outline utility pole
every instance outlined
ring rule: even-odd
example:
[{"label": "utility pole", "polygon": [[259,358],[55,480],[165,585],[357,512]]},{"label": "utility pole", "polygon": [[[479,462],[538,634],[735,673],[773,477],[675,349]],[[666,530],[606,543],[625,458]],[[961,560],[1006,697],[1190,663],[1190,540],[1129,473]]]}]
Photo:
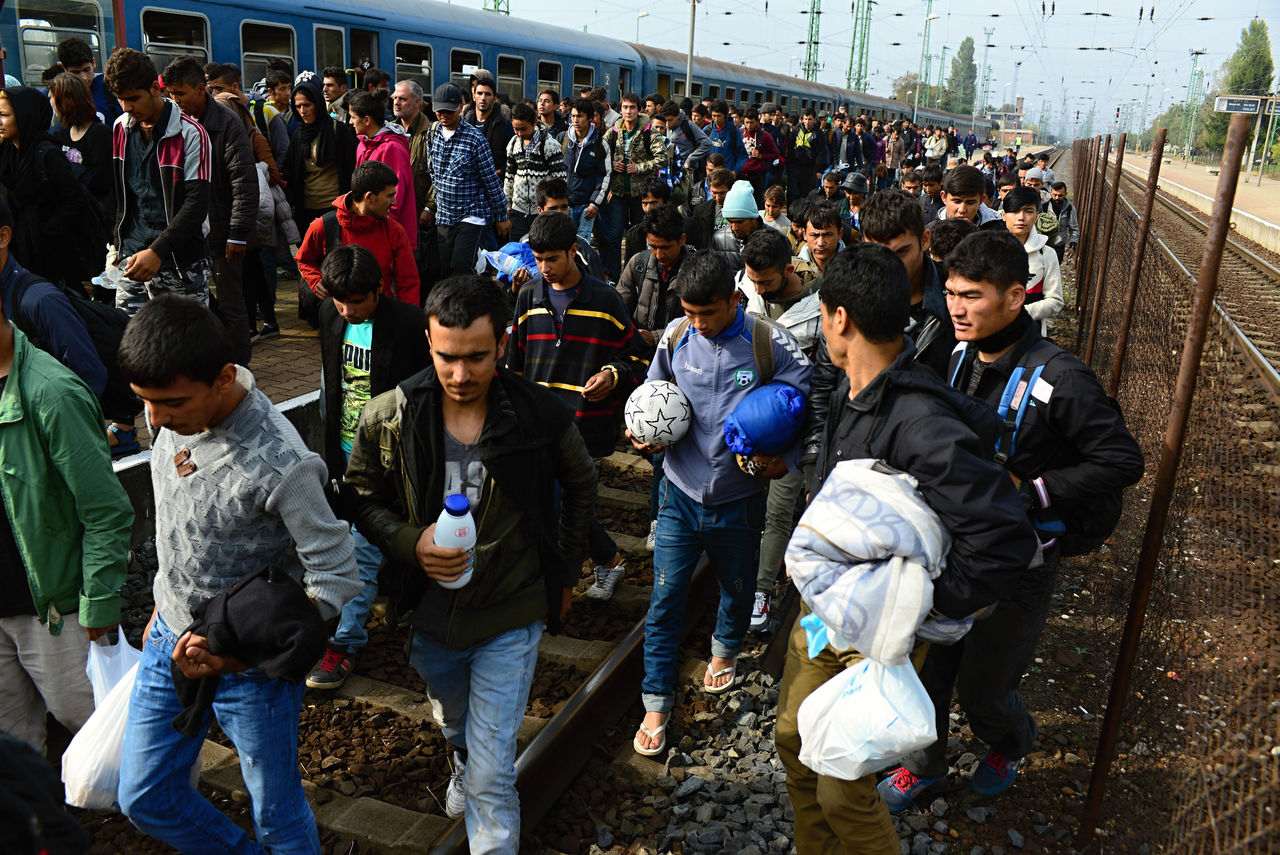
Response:
[{"label": "utility pole", "polygon": [[[983,58],[981,67],[984,71],[986,78],[983,85],[980,110],[975,109],[975,114],[981,111],[985,116],[986,112],[988,94],[987,91],[987,82],[989,82],[989,71],[988,60],[989,50],[991,46],[991,38],[995,31],[995,28],[984,28],[983,32],[985,36]],[[975,82],[975,107],[978,106],[977,90],[976,79]]]},{"label": "utility pole", "polygon": [[1263,176],[1263,167],[1265,167],[1272,145],[1273,137],[1275,126],[1276,113],[1280,111],[1280,78],[1278,78],[1275,92],[1272,98],[1271,105],[1271,113],[1268,123],[1268,130],[1262,157],[1262,163],[1259,169],[1258,183],[1261,187]]},{"label": "utility pole", "polygon": [[1012,83],[1011,100],[1012,98],[1011,105],[1016,109],[1018,94],[1018,79],[1022,62],[1018,60],[1015,64],[1015,72]]},{"label": "utility pole", "polygon": [[688,48],[686,62],[685,97],[692,97],[692,61],[694,54],[694,46],[696,15],[696,6],[697,0],[690,0],[690,19]]},{"label": "utility pole", "polygon": [[926,108],[930,106],[932,91],[932,63],[935,56],[931,53],[925,55],[924,73],[922,79],[922,84],[925,89],[925,100]]},{"label": "utility pole", "polygon": [[1184,112],[1185,143],[1184,148],[1184,168],[1189,158],[1189,151],[1194,135],[1194,124],[1198,114],[1202,97],[1201,88],[1203,80],[1203,74],[1198,67],[1199,57],[1207,53],[1204,49],[1196,50],[1190,50],[1193,61]]},{"label": "utility pole", "polygon": [[931,21],[939,17],[932,13],[933,0],[928,0],[921,48],[921,55],[914,100],[912,120],[913,124],[917,123],[921,88],[928,84],[924,69],[925,57],[928,50],[928,44]]},{"label": "utility pole", "polygon": [[868,85],[869,41],[871,26],[871,7],[876,4],[878,0],[863,0],[863,21],[860,40],[858,66],[855,78],[855,89],[864,92]]},{"label": "utility pole", "polygon": [[860,91],[865,85],[865,71],[867,36],[869,25],[869,6],[872,0],[854,0],[851,10],[853,21],[853,33],[851,42],[849,62],[846,74],[846,88]]},{"label": "utility pole", "polygon": [[1138,136],[1140,145],[1142,138],[1147,132],[1148,128],[1148,107],[1150,88],[1151,84],[1148,82],[1145,87],[1141,118],[1141,125]]},{"label": "utility pole", "polygon": [[948,47],[944,45],[941,54],[938,71],[938,82],[935,102],[934,107],[940,109],[943,98],[944,71]]},{"label": "utility pole", "polygon": [[808,30],[805,48],[805,54],[802,63],[802,75],[806,81],[816,81],[816,76],[819,70],[819,55],[821,0],[810,0]]}]

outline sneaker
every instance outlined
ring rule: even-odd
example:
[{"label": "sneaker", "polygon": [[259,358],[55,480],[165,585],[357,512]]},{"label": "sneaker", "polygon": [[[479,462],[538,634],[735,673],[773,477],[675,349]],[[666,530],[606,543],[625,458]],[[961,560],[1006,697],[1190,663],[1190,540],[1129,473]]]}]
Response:
[{"label": "sneaker", "polygon": [[759,632],[766,628],[769,622],[769,598],[767,593],[763,592],[756,592],[750,623],[750,630],[754,632]]},{"label": "sneaker", "polygon": [[279,329],[278,325],[271,323],[264,323],[257,333],[259,339],[264,339],[279,336]]},{"label": "sneaker", "polygon": [[900,767],[877,785],[877,790],[887,806],[891,815],[899,813],[910,805],[918,794],[937,783],[938,778],[919,778],[904,767]]},{"label": "sneaker", "polygon": [[465,788],[465,763],[462,759],[460,752],[455,751],[451,762],[452,770],[446,793],[445,808],[446,816],[451,819],[456,819],[464,815],[466,803]]},{"label": "sneaker", "polygon": [[992,796],[1003,792],[1013,784],[1016,778],[1019,761],[1008,759],[993,749],[989,749],[982,762],[974,773],[971,782],[972,790],[981,795]]},{"label": "sneaker", "polygon": [[345,681],[353,666],[353,657],[344,651],[328,646],[321,661],[306,678],[306,686],[313,689],[330,690],[339,688]]},{"label": "sneaker", "polygon": [[608,568],[600,566],[595,566],[595,581],[586,593],[589,598],[600,600],[606,600],[610,599],[618,582],[624,573],[625,563],[620,563],[612,568]]},{"label": "sneaker", "polygon": [[649,552],[653,552],[655,548],[657,521],[655,520],[650,523],[649,531],[645,541],[645,550]]}]

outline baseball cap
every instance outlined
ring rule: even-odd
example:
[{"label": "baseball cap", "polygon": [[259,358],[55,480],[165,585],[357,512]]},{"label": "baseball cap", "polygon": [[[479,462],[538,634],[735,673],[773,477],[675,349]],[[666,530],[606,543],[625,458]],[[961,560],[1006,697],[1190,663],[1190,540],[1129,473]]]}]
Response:
[{"label": "baseball cap", "polygon": [[434,90],[432,102],[432,111],[445,111],[452,112],[460,109],[463,99],[461,91],[457,86],[451,83],[443,83]]}]

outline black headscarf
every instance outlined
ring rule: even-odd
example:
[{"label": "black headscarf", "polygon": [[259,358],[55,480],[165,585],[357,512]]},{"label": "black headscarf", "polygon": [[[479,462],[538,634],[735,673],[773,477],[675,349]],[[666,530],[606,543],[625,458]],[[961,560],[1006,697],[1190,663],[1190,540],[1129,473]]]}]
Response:
[{"label": "black headscarf", "polygon": [[311,125],[299,120],[296,139],[287,153],[287,171],[292,175],[302,176],[304,167],[304,162],[309,155],[313,141],[316,146],[315,162],[319,166],[325,166],[336,161],[338,155],[334,135],[333,121],[328,114],[321,83],[313,73],[300,75],[291,92],[291,103],[299,92],[315,105],[316,119]]},{"label": "black headscarf", "polygon": [[19,131],[18,146],[3,146],[0,152],[0,172],[6,184],[11,184],[16,178],[15,173],[25,168],[41,142],[50,140],[49,129],[52,121],[53,113],[48,97],[33,87],[13,86],[2,90],[14,113]]}]

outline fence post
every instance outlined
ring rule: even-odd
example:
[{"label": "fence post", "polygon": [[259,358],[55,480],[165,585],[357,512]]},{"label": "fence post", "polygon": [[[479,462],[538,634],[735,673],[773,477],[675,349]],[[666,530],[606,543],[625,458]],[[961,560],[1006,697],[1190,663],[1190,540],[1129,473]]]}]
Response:
[{"label": "fence post", "polygon": [[1094,164],[1097,156],[1097,138],[1091,138],[1082,145],[1083,160],[1076,188],[1078,192],[1077,211],[1080,222],[1080,240],[1077,246],[1076,257],[1076,311],[1079,307],[1079,297],[1085,276],[1084,272],[1088,256],[1088,243],[1086,238],[1090,225],[1089,201],[1092,189]]},{"label": "fence post", "polygon": [[1151,505],[1120,648],[1076,842],[1077,849],[1091,843],[1097,829],[1105,785],[1114,756],[1148,602],[1173,496],[1209,320],[1212,315],[1220,265],[1228,231],[1250,117],[1237,113],[1230,122],[1211,219],[1197,277],[1192,310],[1183,349],[1159,464],[1151,490]]},{"label": "fence post", "polygon": [[1093,304],[1091,313],[1088,339],[1085,351],[1084,362],[1092,368],[1092,359],[1101,317],[1101,307],[1105,292],[1109,262],[1109,253],[1114,225],[1114,218],[1119,196],[1119,190],[1126,145],[1127,133],[1121,133],[1118,138],[1115,167],[1112,183],[1112,191],[1108,205],[1107,214],[1104,226],[1103,242],[1100,254],[1101,259],[1096,286],[1093,290]]},{"label": "fence post", "polygon": [[1123,301],[1122,315],[1118,331],[1109,384],[1108,393],[1113,398],[1117,396],[1124,364],[1131,323],[1156,194],[1158,178],[1161,168],[1163,150],[1168,129],[1160,128],[1156,133],[1151,152],[1151,159],[1143,208],[1138,226],[1137,239]]},{"label": "fence post", "polygon": [[1093,277],[1093,269],[1097,254],[1095,250],[1096,241],[1100,234],[1099,227],[1102,216],[1102,202],[1105,195],[1106,167],[1109,162],[1111,146],[1111,134],[1106,134],[1101,161],[1101,166],[1095,178],[1091,178],[1089,232],[1087,244],[1088,254],[1083,266],[1084,274],[1078,282],[1076,299],[1077,321],[1077,336],[1075,349],[1078,353],[1082,343],[1085,326],[1081,321],[1079,313],[1082,307],[1087,305],[1087,297]]}]

